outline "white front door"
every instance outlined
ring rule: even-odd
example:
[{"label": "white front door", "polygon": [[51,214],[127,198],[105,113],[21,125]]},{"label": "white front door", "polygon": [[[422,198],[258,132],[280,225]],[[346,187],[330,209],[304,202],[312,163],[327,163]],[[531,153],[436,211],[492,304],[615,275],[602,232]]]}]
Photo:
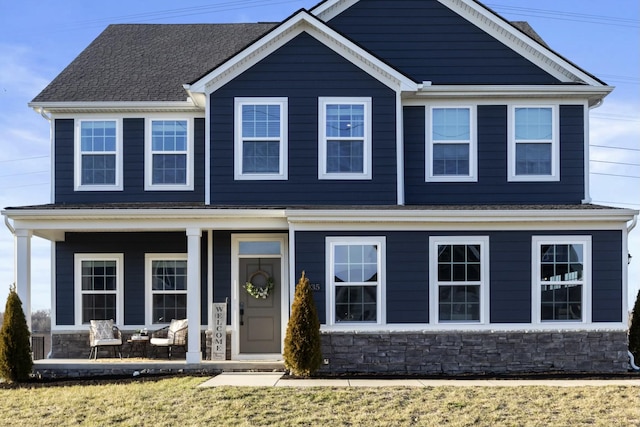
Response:
[{"label": "white front door", "polygon": [[232,236],[232,279],[233,283],[232,296],[232,359],[282,360],[283,341],[288,315],[288,295],[289,291],[286,256],[287,250],[286,235],[274,234],[253,235],[240,234]]}]

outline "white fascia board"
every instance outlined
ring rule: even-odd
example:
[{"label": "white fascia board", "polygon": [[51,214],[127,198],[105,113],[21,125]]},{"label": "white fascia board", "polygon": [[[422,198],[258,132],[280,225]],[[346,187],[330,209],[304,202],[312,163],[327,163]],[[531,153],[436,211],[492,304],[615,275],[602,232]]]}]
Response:
[{"label": "white fascia board", "polygon": [[65,102],[31,102],[27,105],[40,113],[43,111],[49,113],[111,113],[134,112],[200,112],[205,109],[197,105],[191,98],[185,101],[119,101],[115,102],[107,101],[85,101],[77,102],[73,101]]},{"label": "white fascia board", "polygon": [[403,105],[410,105],[413,100],[435,99],[433,100],[444,99],[448,100],[455,99],[483,99],[491,102],[496,99],[520,101],[524,98],[528,99],[560,101],[582,101],[587,100],[590,107],[596,105],[615,88],[611,86],[601,86],[597,87],[584,85],[570,84],[566,85],[430,85],[420,86],[418,91],[413,94],[404,94]]},{"label": "white fascia board", "polygon": [[311,13],[323,21],[326,22],[332,19],[360,1],[358,0],[328,0],[316,6],[311,9]]},{"label": "white fascia board", "polygon": [[387,86],[397,91],[417,91],[417,83],[402,74],[368,52],[325,25],[307,12],[303,10],[293,16],[279,26],[199,80],[190,85],[185,85],[185,89],[192,93],[204,93],[208,95],[214,92],[297,36],[304,31],[326,46]]},{"label": "white fascia board", "polygon": [[437,0],[442,4],[461,16],[521,55],[553,76],[564,82],[583,82],[589,85],[600,87],[605,86],[594,77],[517,29],[506,20],[502,19],[485,7],[473,0]]}]

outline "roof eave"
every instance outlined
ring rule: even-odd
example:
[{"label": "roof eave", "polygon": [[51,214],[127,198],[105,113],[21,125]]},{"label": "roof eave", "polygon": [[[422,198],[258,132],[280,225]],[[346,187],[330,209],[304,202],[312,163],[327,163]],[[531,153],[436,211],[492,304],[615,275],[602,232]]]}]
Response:
[{"label": "roof eave", "polygon": [[61,102],[29,102],[28,106],[39,112],[51,113],[55,114],[60,113],[105,113],[138,112],[201,112],[205,109],[189,97],[186,101],[83,101]]}]

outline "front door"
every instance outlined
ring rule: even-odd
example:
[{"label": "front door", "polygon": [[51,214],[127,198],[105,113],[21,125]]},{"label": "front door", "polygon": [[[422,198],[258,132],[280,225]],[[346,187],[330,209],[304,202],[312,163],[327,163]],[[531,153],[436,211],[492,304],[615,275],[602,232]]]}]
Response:
[{"label": "front door", "polygon": [[240,317],[239,326],[239,350],[241,354],[280,354],[282,341],[281,334],[281,294],[282,290],[281,263],[281,258],[256,258],[239,258],[239,313]]}]

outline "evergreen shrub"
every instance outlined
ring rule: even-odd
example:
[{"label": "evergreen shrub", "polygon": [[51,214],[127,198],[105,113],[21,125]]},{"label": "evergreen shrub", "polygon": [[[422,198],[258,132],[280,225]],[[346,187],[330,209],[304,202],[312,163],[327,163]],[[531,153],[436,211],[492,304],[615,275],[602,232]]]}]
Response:
[{"label": "evergreen shrub", "polygon": [[30,334],[24,313],[22,307],[22,303],[15,289],[15,286],[11,286],[5,309],[2,326],[0,329],[0,375],[6,382],[20,382],[28,380],[31,374],[33,365],[30,344]]},{"label": "evergreen shrub", "polygon": [[634,356],[635,362],[637,366],[640,362],[640,290],[637,295],[632,314],[631,323],[629,330],[629,350]]}]

